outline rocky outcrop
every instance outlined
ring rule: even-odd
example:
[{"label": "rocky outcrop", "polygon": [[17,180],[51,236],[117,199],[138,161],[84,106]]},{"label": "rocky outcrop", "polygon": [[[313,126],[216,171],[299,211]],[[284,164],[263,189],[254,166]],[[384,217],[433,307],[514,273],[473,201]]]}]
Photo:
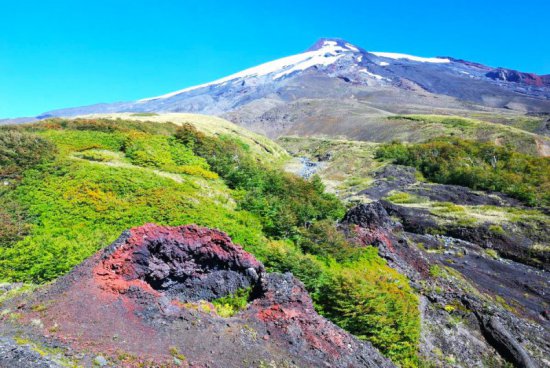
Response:
[{"label": "rocky outcrop", "polygon": [[550,75],[538,75],[531,73],[525,73],[514,70],[502,68],[498,68],[484,74],[489,78],[506,82],[520,83],[532,86],[541,87],[550,86]]},{"label": "rocky outcrop", "polygon": [[[407,276],[421,297],[422,330],[421,343],[421,355],[437,366],[455,367],[462,366],[504,366],[508,361],[518,367],[544,367],[550,365],[546,358],[550,353],[548,322],[541,308],[548,304],[548,296],[545,290],[550,278],[547,272],[522,264],[487,256],[482,246],[448,236],[424,234],[431,217],[426,211],[395,205],[385,201],[377,201],[366,204],[361,204],[349,210],[340,225],[351,241],[365,245],[371,244],[378,247],[380,255],[387,260],[389,265]],[[395,218],[406,221],[402,226]]]},{"label": "rocky outcrop", "polygon": [[[19,305],[20,317],[18,322],[28,336],[53,341],[74,351],[83,352],[83,364],[100,354],[105,361],[117,366],[153,365],[207,367],[254,367],[266,365],[290,367],[395,367],[368,343],[362,342],[316,313],[311,299],[301,282],[289,274],[266,273],[262,264],[220,231],[194,226],[166,227],[149,224],[125,232],[115,243],[92,257],[53,284],[24,301],[14,301],[14,309]],[[231,294],[244,288],[251,289],[247,307],[231,317],[221,318],[211,301]]]},{"label": "rocky outcrop", "polygon": [[137,282],[162,294],[183,302],[210,300],[231,294],[241,288],[248,288],[257,282],[261,273],[265,272],[263,265],[240,247],[233,244],[228,236],[220,231],[192,226],[169,228],[149,224],[124,233],[119,239],[105,250],[101,262],[94,268],[98,283],[119,292]]},{"label": "rocky outcrop", "polygon": [[[386,165],[374,174],[375,180],[368,188],[360,191],[358,195],[379,201],[389,214],[398,220],[405,231],[417,234],[440,234],[453,238],[476,244],[484,248],[498,251],[502,257],[550,271],[550,253],[547,246],[550,242],[549,232],[545,231],[548,224],[547,220],[516,216],[513,222],[509,222],[488,218],[482,222],[464,223],[457,221],[447,221],[438,216],[430,205],[431,202],[464,206],[488,206],[483,211],[489,211],[493,208],[503,208],[502,216],[506,217],[506,210],[520,214],[524,211],[528,213],[533,210],[517,200],[499,192],[477,191],[461,186],[420,182],[415,177],[416,169],[398,165]],[[388,196],[396,192],[405,193],[410,196],[415,205],[410,206],[390,202],[386,200]],[[548,210],[540,207],[539,212],[546,214]]]},{"label": "rocky outcrop", "polygon": [[536,366],[529,355],[513,336],[495,316],[487,317],[480,316],[484,333],[496,348],[507,358],[518,366],[526,368],[536,368]]},{"label": "rocky outcrop", "polygon": [[30,346],[22,346],[12,339],[4,337],[0,337],[0,367],[11,368],[61,368],[63,366],[44,356],[38,352],[33,350]]},{"label": "rocky outcrop", "polygon": [[274,339],[284,341],[287,349],[295,354],[303,356],[313,365],[320,364],[315,362],[325,361],[324,366],[355,367],[389,367],[393,366],[389,361],[373,351],[374,349],[368,344],[362,343],[315,312],[312,301],[305,289],[304,285],[289,273],[283,274],[266,274],[260,281],[254,291],[256,298],[249,309],[244,312],[243,317],[250,320],[260,320],[256,325]]}]

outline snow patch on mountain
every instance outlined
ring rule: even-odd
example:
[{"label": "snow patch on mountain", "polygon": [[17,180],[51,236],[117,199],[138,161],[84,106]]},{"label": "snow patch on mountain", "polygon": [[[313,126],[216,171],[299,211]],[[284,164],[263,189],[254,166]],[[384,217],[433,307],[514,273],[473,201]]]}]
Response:
[{"label": "snow patch on mountain", "polygon": [[400,59],[405,59],[413,61],[431,63],[450,63],[451,61],[445,58],[434,58],[436,57],[429,58],[421,57],[405,54],[398,53],[380,52],[369,52],[375,55],[381,57],[399,60]]},{"label": "snow patch on mountain", "polygon": [[366,74],[369,75],[369,76],[379,80],[382,80],[387,79],[379,75],[372,73],[365,68],[361,69],[358,71]]}]

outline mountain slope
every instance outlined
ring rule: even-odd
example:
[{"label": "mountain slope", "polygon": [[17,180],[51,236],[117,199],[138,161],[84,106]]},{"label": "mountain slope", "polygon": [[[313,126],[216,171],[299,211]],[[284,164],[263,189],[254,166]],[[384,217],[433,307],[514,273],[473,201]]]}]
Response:
[{"label": "mountain slope", "polygon": [[[528,207],[530,192],[535,204],[548,196],[547,158],[520,155],[507,148],[472,142],[410,145],[299,138],[279,140],[309,168],[317,166],[339,196],[352,201],[371,202],[344,211],[344,205],[326,191],[317,176],[307,180],[280,171],[285,158],[276,144],[221,119],[187,114],[170,114],[177,124],[167,122],[165,116],[142,115],[114,114],[111,118],[49,119],[40,123],[0,128],[0,253],[0,279],[12,283],[0,284],[0,326],[4,332],[0,344],[0,364],[6,360],[13,366],[22,356],[34,360],[33,349],[53,359],[60,353],[54,347],[91,367],[94,356],[121,366],[179,361],[209,362],[207,355],[220,354],[217,366],[242,366],[238,350],[257,357],[249,366],[263,366],[267,360],[317,366],[320,361],[350,362],[349,366],[364,366],[380,356],[369,346],[348,335],[312,312],[311,299],[318,313],[360,340],[368,341],[400,367],[447,366],[483,366],[506,367],[508,361],[524,366],[547,366],[548,346],[548,236],[545,231],[549,223],[547,207]],[[239,256],[213,260],[220,250],[234,248],[220,232],[189,226],[168,228],[192,223],[224,231],[265,266]],[[384,149],[388,157],[405,159],[409,149],[424,153],[415,157],[436,165],[418,165],[419,171],[374,158]],[[292,273],[310,293],[311,301],[291,275],[265,275],[250,295],[245,289],[264,266],[269,272]],[[46,282],[65,274],[88,257],[78,268],[49,286],[21,286],[20,282]],[[129,242],[126,236],[106,251],[97,253],[126,229],[135,227]],[[198,240],[192,235],[181,242],[179,231],[203,233],[198,249],[189,251]],[[479,188],[504,190],[519,199],[494,192],[481,192]],[[451,184],[460,179],[478,191]],[[208,344],[213,340],[223,346],[223,352]],[[421,174],[442,183],[427,183]],[[338,341],[350,343],[352,352]]]},{"label": "mountain slope", "polygon": [[[393,99],[393,103],[417,105],[427,107],[437,107],[483,110],[487,108],[503,108],[520,111],[550,112],[550,75],[541,76],[500,68],[494,68],[448,57],[442,58],[425,58],[402,54],[379,52],[368,52],[343,40],[335,39],[321,39],[305,52],[263,64],[212,82],[187,88],[160,96],[129,102],[95,105],[84,107],[51,111],[42,116],[78,115],[86,113],[104,113],[126,111],[151,112],[198,112],[212,114],[220,114],[237,110],[254,102],[257,109],[265,111],[271,106],[307,98],[367,100],[374,105],[384,106],[388,98]],[[444,104],[439,103],[438,98],[445,100]]]},{"label": "mountain slope", "polygon": [[[65,274],[84,260],[112,242],[126,229],[152,223],[167,226],[193,224],[222,230],[263,263],[268,271],[291,272],[304,283],[320,313],[331,305],[332,298],[341,288],[337,280],[352,277],[347,283],[357,290],[356,295],[348,295],[348,303],[375,309],[385,317],[380,320],[376,314],[363,314],[372,320],[354,332],[360,339],[370,341],[385,355],[395,361],[417,361],[420,322],[417,299],[406,279],[387,265],[377,254],[375,248],[357,248],[346,244],[333,230],[333,222],[344,214],[344,206],[336,197],[325,192],[320,180],[307,181],[280,170],[277,143],[253,142],[254,133],[225,133],[206,118],[187,115],[179,124],[99,118],[77,119],[51,119],[35,124],[10,126],[0,129],[0,242],[0,329],[6,331],[13,321],[15,333],[33,320],[17,321],[18,312],[4,302],[15,294],[35,287],[21,287],[20,282],[45,283]],[[297,243],[320,235],[327,238],[319,243],[330,252],[302,247]],[[52,326],[28,337],[35,343],[48,338],[55,329],[55,320]],[[317,221],[324,227],[310,234],[307,225]],[[336,322],[342,328],[352,324],[348,315]],[[317,356],[331,352],[323,345]],[[130,308],[126,314],[131,321],[136,316]],[[174,282],[183,287],[185,281],[175,277]],[[215,129],[218,134],[206,134],[207,128]],[[93,333],[95,324],[91,322],[86,329]],[[0,355],[6,348],[0,340]],[[239,132],[244,129],[225,123]],[[272,152],[265,151],[264,147],[273,147]],[[117,313],[119,304],[111,305]],[[165,357],[169,351],[158,352]],[[120,302],[132,301],[123,297]],[[133,336],[140,331],[129,331]],[[217,267],[226,267],[222,261]]]}]

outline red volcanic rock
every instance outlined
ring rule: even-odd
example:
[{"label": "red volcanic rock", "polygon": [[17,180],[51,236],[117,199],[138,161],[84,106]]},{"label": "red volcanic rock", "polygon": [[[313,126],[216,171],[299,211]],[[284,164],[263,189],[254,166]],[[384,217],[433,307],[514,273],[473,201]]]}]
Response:
[{"label": "red volcanic rock", "polygon": [[165,227],[152,224],[147,224],[141,227],[130,230],[104,251],[103,260],[94,267],[97,282],[116,292],[123,292],[131,286],[138,286],[152,293],[162,291],[166,294],[175,295],[182,301],[207,300],[233,293],[238,289],[251,286],[258,278],[260,273],[264,271],[263,265],[239,246],[233,244],[228,236],[220,231],[201,228],[195,225],[175,227]]},{"label": "red volcanic rock", "polygon": [[416,248],[408,246],[400,237],[395,235],[395,230],[402,230],[402,226],[400,223],[393,221],[387,210],[381,202],[377,201],[371,203],[358,205],[349,210],[344,217],[340,226],[350,241],[363,246],[373,245],[378,247],[380,255],[387,260],[395,268],[406,274],[412,269],[425,277],[429,274],[429,265]]},{"label": "red volcanic rock", "polygon": [[313,365],[318,361],[323,361],[327,367],[389,367],[393,366],[388,360],[373,352],[374,348],[369,344],[360,341],[316,313],[311,299],[305,289],[304,285],[289,273],[283,274],[272,273],[261,278],[255,291],[259,296],[243,314],[246,319],[254,322],[257,327],[265,331],[277,341],[281,341],[288,350],[306,359]]},{"label": "red volcanic rock", "polygon": [[[109,247],[93,256],[47,288],[34,294],[33,299],[21,309],[22,321],[40,320],[42,324],[32,327],[34,332],[68,345],[72,350],[100,354],[114,360],[121,353],[135,357],[130,363],[118,362],[118,366],[133,366],[138,362],[151,362],[172,366],[174,350],[187,358],[181,364],[192,366],[229,367],[258,366],[260,362],[271,362],[278,366],[321,367],[393,367],[393,364],[368,343],[362,342],[317,314],[310,298],[302,283],[289,274],[266,273],[263,265],[222,232],[196,226],[166,227],[148,224],[127,231]],[[229,319],[218,316],[210,301],[246,287],[252,287],[251,299],[247,308]],[[47,313],[41,313],[37,305],[48,305]]]},{"label": "red volcanic rock", "polygon": [[492,79],[525,84],[538,87],[543,87],[550,86],[550,75],[544,75],[540,76],[536,74],[530,73],[525,73],[514,70],[502,68],[498,68],[486,73],[486,76]]}]

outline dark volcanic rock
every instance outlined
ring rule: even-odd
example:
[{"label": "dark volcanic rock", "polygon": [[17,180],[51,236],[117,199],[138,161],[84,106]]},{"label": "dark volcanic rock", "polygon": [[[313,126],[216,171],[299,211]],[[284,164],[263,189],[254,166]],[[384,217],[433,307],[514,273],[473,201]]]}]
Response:
[{"label": "dark volcanic rock", "polygon": [[374,174],[375,181],[369,188],[357,193],[361,195],[366,195],[374,199],[380,199],[384,197],[394,190],[401,190],[417,182],[415,175],[416,169],[409,167],[397,165],[386,165]]},{"label": "dark volcanic rock", "polygon": [[[341,227],[350,239],[356,243],[377,246],[381,256],[387,260],[389,265],[406,275],[421,296],[422,330],[420,350],[422,355],[436,366],[504,366],[508,361],[519,367],[548,366],[546,358],[550,352],[550,336],[548,321],[545,317],[546,307],[550,302],[547,289],[550,276],[546,271],[504,259],[488,256],[484,249],[488,245],[475,243],[443,235],[430,235],[425,232],[429,229],[442,229],[429,215],[428,211],[412,207],[399,206],[385,201],[378,201],[351,208],[341,222]],[[392,218],[398,218],[403,224],[396,223]]]},{"label": "dark volcanic rock", "polygon": [[7,368],[57,368],[62,366],[43,356],[39,352],[35,351],[29,346],[22,346],[17,344],[12,338],[0,337],[0,367]]},{"label": "dark volcanic rock", "polygon": [[345,224],[353,224],[368,228],[378,227],[387,230],[392,229],[395,225],[383,205],[379,202],[374,202],[372,203],[359,205],[349,210],[345,215],[342,221]]},{"label": "dark volcanic rock", "polygon": [[521,202],[499,193],[476,192],[466,187],[456,185],[434,184],[420,183],[416,186],[407,188],[406,192],[427,198],[433,201],[448,202],[463,205],[487,205],[500,206],[504,205],[511,206],[522,206]]},{"label": "dark volcanic rock", "polygon": [[512,206],[523,207],[522,203],[519,201],[501,193],[486,191],[485,192],[477,191],[459,185],[437,184],[419,182],[416,178],[416,168],[398,165],[386,165],[374,174],[375,181],[366,189],[357,194],[366,195],[372,199],[380,199],[386,196],[392,191],[399,191],[419,196],[433,201],[448,202],[463,205],[483,205],[506,206]]},{"label": "dark volcanic rock", "polygon": [[487,317],[482,318],[482,323],[484,332],[500,352],[510,360],[514,362],[517,366],[525,368],[536,368],[536,366],[525,350],[511,334],[495,316]]},{"label": "dark volcanic rock", "polygon": [[402,224],[404,229],[410,232],[423,234],[439,227],[437,223],[431,215],[428,210],[420,208],[413,208],[397,205],[383,200],[379,202],[386,210],[389,215],[399,218],[399,220]]},{"label": "dark volcanic rock", "polygon": [[220,231],[190,226],[184,226],[176,228],[166,228],[149,224],[125,233],[104,252],[103,268],[128,281],[137,279],[145,281],[154,289],[183,301],[209,300],[230,294],[241,288],[249,287],[257,281],[260,273],[264,272],[263,265],[239,247],[233,244],[228,236]]},{"label": "dark volcanic rock", "polygon": [[[185,366],[210,367],[253,367],[268,364],[285,367],[395,367],[367,342],[362,342],[316,313],[311,299],[301,282],[289,274],[268,274],[261,263],[221,232],[195,226],[166,227],[149,224],[125,232],[113,245],[93,256],[47,288],[35,293],[25,302],[14,301],[14,308],[19,307],[26,334],[48,341],[60,341],[73,351],[84,352],[93,358],[99,354],[111,362],[123,353],[136,358],[124,366],[174,366],[174,355],[186,357],[178,360]],[[252,291],[247,308],[228,319],[220,317],[210,301],[250,286]],[[39,312],[47,305],[47,313]]]},{"label": "dark volcanic rock", "polygon": [[[443,221],[431,212],[428,201],[443,202],[467,206],[489,206],[511,208],[515,210],[533,210],[524,206],[521,202],[502,193],[486,191],[475,191],[466,187],[455,185],[424,183],[416,181],[415,168],[396,165],[387,165],[375,173],[375,181],[366,189],[357,194],[366,196],[372,200],[379,200],[389,215],[398,218],[405,231],[417,234],[437,233],[476,244],[484,248],[497,250],[503,257],[550,271],[550,254],[543,245],[548,244],[550,238],[545,228],[548,223],[541,219],[515,220],[513,224],[503,224],[489,220],[479,224],[462,224],[458,221],[454,222]],[[418,202],[419,206],[410,206],[392,203],[382,199],[388,196],[393,192],[402,192],[416,196],[413,200]],[[345,216],[353,214],[358,209],[354,209]],[[502,229],[495,233],[494,228]],[[426,203],[423,209],[422,203]],[[545,212],[544,207],[540,211]]]}]

